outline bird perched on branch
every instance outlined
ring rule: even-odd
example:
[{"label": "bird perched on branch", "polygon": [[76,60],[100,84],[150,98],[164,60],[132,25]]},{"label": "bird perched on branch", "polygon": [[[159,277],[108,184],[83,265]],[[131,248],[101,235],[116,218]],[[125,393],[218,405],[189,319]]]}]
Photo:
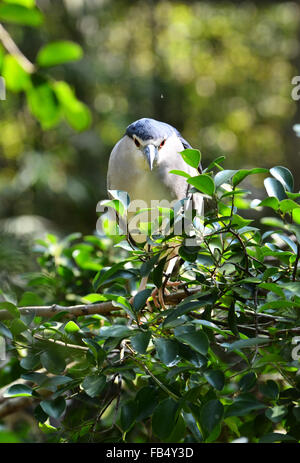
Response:
[{"label": "bird perched on branch", "polygon": [[[117,143],[111,153],[109,161],[107,179],[108,194],[113,197],[112,192],[116,190],[126,191],[130,198],[130,203],[134,202],[142,208],[153,208],[153,201],[163,201],[167,204],[175,200],[179,201],[189,196],[198,214],[202,216],[203,200],[201,194],[189,194],[190,186],[186,181],[185,177],[170,173],[171,169],[184,171],[191,176],[199,175],[201,171],[187,164],[180,153],[187,148],[191,149],[190,145],[175,128],[166,123],[148,118],[141,118],[128,126],[124,135]],[[133,237],[136,242],[145,241],[145,236],[136,234],[129,223],[128,232],[133,233]]]}]

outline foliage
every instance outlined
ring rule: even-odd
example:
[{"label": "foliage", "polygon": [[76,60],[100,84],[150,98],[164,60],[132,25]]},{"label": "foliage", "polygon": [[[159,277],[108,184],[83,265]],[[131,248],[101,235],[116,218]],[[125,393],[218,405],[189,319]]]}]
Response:
[{"label": "foliage", "polygon": [[[131,248],[121,237],[71,235],[60,241],[52,235],[37,242],[38,261],[41,269],[37,274],[24,274],[28,288],[13,304],[7,294],[2,303],[0,332],[7,344],[7,361],[0,373],[0,380],[6,398],[26,398],[32,402],[35,416],[45,440],[53,442],[231,442],[241,437],[251,442],[300,442],[299,403],[300,396],[298,343],[299,321],[300,194],[293,192],[293,176],[287,168],[277,166],[268,171],[261,169],[223,170],[219,161],[207,167],[194,185],[207,195],[207,177],[213,185],[205,215],[204,229],[200,228],[201,240],[194,248],[186,247],[186,236],[151,236],[151,249],[146,251],[143,246]],[[177,279],[180,283],[165,299],[166,308],[156,302],[153,290],[165,285],[162,262],[175,245],[182,259]],[[268,174],[265,180],[267,195],[262,201],[249,199],[249,191],[242,189],[241,184],[246,176]],[[254,208],[272,212],[255,226],[245,216],[246,210]],[[85,315],[71,316],[68,310],[85,303]],[[142,277],[148,275],[147,289],[136,293]],[[37,313],[38,307],[47,305],[47,319]],[[55,313],[56,304],[61,304],[62,311]],[[174,307],[169,301],[173,296]]]}]

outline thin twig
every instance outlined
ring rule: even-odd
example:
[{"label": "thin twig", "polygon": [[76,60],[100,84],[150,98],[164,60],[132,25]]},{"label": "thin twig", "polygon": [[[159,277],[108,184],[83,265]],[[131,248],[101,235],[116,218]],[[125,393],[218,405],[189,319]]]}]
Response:
[{"label": "thin twig", "polygon": [[21,51],[1,23],[0,24],[0,40],[2,43],[4,47],[8,52],[10,54],[14,56],[25,71],[30,74],[34,73],[36,69],[33,63],[31,63],[28,59]]}]

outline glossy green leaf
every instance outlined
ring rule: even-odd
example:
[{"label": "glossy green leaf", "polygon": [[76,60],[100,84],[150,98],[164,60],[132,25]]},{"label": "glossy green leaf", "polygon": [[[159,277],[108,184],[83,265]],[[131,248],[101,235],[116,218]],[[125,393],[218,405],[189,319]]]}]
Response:
[{"label": "glossy green leaf", "polygon": [[280,204],[277,198],[272,196],[272,197],[267,198],[260,202],[258,205],[260,207],[264,206],[269,207],[275,210],[276,212],[279,208],[279,204]]},{"label": "glossy green leaf", "polygon": [[193,186],[202,193],[212,196],[214,194],[215,188],[214,182],[213,180],[209,175],[205,174],[201,174],[201,175],[193,177],[191,177],[186,181]]},{"label": "glossy green leaf", "polygon": [[200,421],[201,425],[209,435],[213,430],[221,421],[223,417],[224,412],[224,408],[222,404],[219,400],[210,400],[204,404],[201,408],[200,417]]},{"label": "glossy green leaf", "polygon": [[178,350],[178,346],[176,342],[172,340],[162,338],[158,338],[155,340],[155,344],[157,351],[158,356],[162,363],[163,363],[168,366],[172,366],[179,362]]},{"label": "glossy green leaf", "polygon": [[42,353],[40,357],[41,362],[44,368],[51,373],[55,374],[59,374],[63,372],[66,368],[66,364],[65,360],[58,350],[50,350],[49,348],[49,350]]},{"label": "glossy green leaf", "polygon": [[290,212],[298,208],[300,208],[300,205],[294,201],[290,199],[285,199],[281,201],[280,202],[280,210],[284,213]]},{"label": "glossy green leaf", "polygon": [[274,178],[268,177],[268,178],[264,180],[264,183],[268,196],[272,197],[276,197],[279,201],[286,199],[286,194],[284,188],[280,182]]},{"label": "glossy green leaf", "polygon": [[181,176],[185,178],[190,178],[190,175],[187,173],[183,171],[179,170],[173,170],[169,171],[169,173]]},{"label": "glossy green leaf", "polygon": [[268,171],[268,169],[262,168],[255,168],[253,169],[242,169],[235,173],[232,179],[232,183],[234,187],[236,186],[243,180],[248,176],[250,175],[262,173],[267,173]]},{"label": "glossy green leaf", "polygon": [[203,355],[206,355],[208,350],[209,344],[208,338],[206,334],[202,331],[197,331],[193,333],[183,333],[179,336],[177,336],[177,339],[181,340],[187,344],[193,349]]},{"label": "glossy green leaf", "polygon": [[3,394],[3,397],[11,398],[14,397],[28,397],[32,396],[32,389],[28,386],[24,384],[15,384],[7,389]]},{"label": "glossy green leaf", "polygon": [[59,397],[53,400],[45,400],[40,402],[40,405],[43,410],[47,415],[56,419],[58,419],[64,412],[66,408],[66,402],[64,398],[63,397]]},{"label": "glossy green leaf", "polygon": [[215,175],[214,181],[216,188],[217,188],[223,184],[226,183],[230,182],[232,178],[238,171],[236,170],[222,170]]},{"label": "glossy green leaf", "polygon": [[255,373],[253,372],[248,372],[250,373],[246,373],[240,380],[238,384],[239,384],[239,388],[244,392],[250,390],[255,384],[257,380],[257,377]]},{"label": "glossy green leaf", "polygon": [[199,150],[195,149],[189,149],[189,148],[184,150],[179,154],[181,154],[185,162],[192,167],[196,168],[199,166],[201,159],[201,154]]},{"label": "glossy green leaf", "polygon": [[224,373],[220,370],[208,370],[204,372],[204,376],[208,383],[216,389],[220,391],[223,389],[225,382],[225,378]]},{"label": "glossy green leaf", "polygon": [[270,173],[283,185],[284,189],[290,192],[292,192],[294,187],[294,180],[292,175],[290,171],[285,167],[279,166],[277,166],[270,169]]},{"label": "glossy green leaf", "polygon": [[93,398],[99,396],[104,389],[106,385],[106,379],[105,375],[87,375],[82,383],[82,387],[88,396],[93,397]]},{"label": "glossy green leaf", "polygon": [[150,296],[152,292],[152,290],[150,289],[146,289],[137,293],[134,297],[133,303],[133,307],[136,312],[140,311],[145,305],[147,300]]},{"label": "glossy green leaf", "polygon": [[149,331],[147,332],[141,332],[131,337],[131,344],[134,350],[141,354],[145,354],[150,340],[151,338],[151,332]]},{"label": "glossy green leaf", "polygon": [[124,432],[126,432],[131,428],[135,421],[137,414],[138,409],[137,404],[134,400],[130,400],[123,404],[123,405],[121,409],[120,421],[121,427]]},{"label": "glossy green leaf", "polygon": [[135,400],[137,404],[137,415],[136,420],[138,421],[143,420],[148,417],[151,416],[157,404],[158,400],[158,396],[156,388],[152,386],[144,386],[137,392]]},{"label": "glossy green leaf", "polygon": [[264,344],[268,342],[268,338],[256,337],[252,338],[239,340],[232,343],[228,346],[228,351],[237,350],[243,349],[259,345],[260,344]]},{"label": "glossy green leaf", "polygon": [[152,429],[154,434],[158,436],[162,440],[168,437],[171,433],[173,429],[177,411],[178,407],[177,403],[171,398],[167,398],[158,404],[154,411],[152,419]]}]

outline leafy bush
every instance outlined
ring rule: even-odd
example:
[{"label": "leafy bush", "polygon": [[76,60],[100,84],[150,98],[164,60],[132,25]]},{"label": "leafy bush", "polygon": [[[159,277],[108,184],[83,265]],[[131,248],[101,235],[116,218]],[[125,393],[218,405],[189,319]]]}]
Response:
[{"label": "leafy bush", "polygon": [[[0,416],[6,415],[3,406],[10,400],[12,405],[24,399],[33,407],[36,420],[46,441],[71,442],[230,442],[243,437],[250,442],[300,441],[299,332],[299,308],[300,206],[298,202],[300,194],[293,192],[293,176],[285,167],[273,167],[264,182],[268,196],[261,201],[248,199],[250,193],[239,185],[250,175],[267,173],[265,169],[222,170],[220,158],[209,166],[193,181],[193,185],[209,199],[201,242],[194,248],[185,246],[185,236],[152,236],[150,249],[145,250],[143,246],[130,247],[123,237],[71,235],[60,241],[52,235],[38,241],[36,247],[41,272],[22,275],[26,283],[26,292],[15,286],[14,293],[19,293],[17,301],[6,291],[0,306],[0,332],[6,343],[7,360],[0,373],[4,405],[0,406]],[[174,246],[178,246],[181,263],[175,284],[164,295],[164,308],[152,290],[167,286],[164,270],[168,254]],[[245,217],[247,210],[271,211],[271,217],[264,216],[258,224]],[[137,292],[141,279],[148,275],[147,289]]]}]

